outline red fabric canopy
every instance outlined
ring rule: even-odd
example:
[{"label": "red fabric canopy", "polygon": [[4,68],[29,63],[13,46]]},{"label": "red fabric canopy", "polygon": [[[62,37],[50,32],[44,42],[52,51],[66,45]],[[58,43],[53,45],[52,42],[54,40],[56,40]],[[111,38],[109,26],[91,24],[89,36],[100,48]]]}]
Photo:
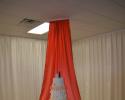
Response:
[{"label": "red fabric canopy", "polygon": [[55,76],[59,71],[64,80],[64,82],[66,89],[67,96],[67,100],[81,100],[79,91],[75,74],[73,61],[71,41],[70,30],[69,24],[69,20],[59,20],[57,21],[51,21],[50,24],[48,36],[48,42],[46,58],[45,68],[44,77],[41,93],[40,98],[40,100],[49,100],[50,96],[50,90],[54,76]]}]

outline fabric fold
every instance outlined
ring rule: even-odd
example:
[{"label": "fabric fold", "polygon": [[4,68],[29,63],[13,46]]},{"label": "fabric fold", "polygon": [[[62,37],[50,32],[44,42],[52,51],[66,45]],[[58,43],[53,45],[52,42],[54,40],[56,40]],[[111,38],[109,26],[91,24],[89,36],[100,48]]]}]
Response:
[{"label": "fabric fold", "polygon": [[67,96],[67,100],[81,100],[80,94],[79,91],[76,77],[74,67],[73,61],[72,48],[71,38],[70,29],[69,20],[58,20],[56,21],[51,21],[50,24],[48,36],[48,42],[47,46],[46,61],[45,65],[44,78],[41,92],[40,99],[41,100],[49,100],[50,98],[50,90],[54,76],[58,73],[60,73],[64,80],[64,82],[66,89]]}]

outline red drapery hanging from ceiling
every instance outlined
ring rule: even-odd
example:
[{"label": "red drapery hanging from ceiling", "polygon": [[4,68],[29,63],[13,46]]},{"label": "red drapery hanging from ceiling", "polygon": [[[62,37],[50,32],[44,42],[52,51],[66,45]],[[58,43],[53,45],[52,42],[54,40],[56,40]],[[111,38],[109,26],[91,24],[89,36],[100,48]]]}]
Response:
[{"label": "red drapery hanging from ceiling", "polygon": [[67,96],[67,100],[81,100],[80,95],[78,88],[77,82],[75,74],[73,61],[72,50],[71,38],[70,33],[69,20],[59,20],[55,21],[51,21],[50,24],[48,36],[48,43],[47,48],[46,59],[44,75],[43,83],[40,98],[40,100],[49,100],[50,96],[50,90],[54,76],[55,76],[59,71],[62,77],[63,77],[66,89]]}]

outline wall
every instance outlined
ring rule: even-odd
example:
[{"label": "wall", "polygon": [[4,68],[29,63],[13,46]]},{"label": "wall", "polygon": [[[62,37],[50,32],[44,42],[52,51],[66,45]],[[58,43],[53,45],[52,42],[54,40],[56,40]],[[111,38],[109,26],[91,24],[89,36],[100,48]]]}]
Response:
[{"label": "wall", "polygon": [[[110,33],[106,33],[101,35],[97,35],[92,37],[81,40],[75,41],[73,43],[73,51],[76,74],[82,99],[83,100],[125,100],[125,45],[125,32],[124,30],[122,31],[114,32]],[[40,92],[43,76],[44,67],[45,61],[46,46],[46,42],[44,41],[32,39],[22,38],[10,37],[6,37],[0,36],[0,100],[38,100]]]},{"label": "wall", "polygon": [[8,37],[6,37],[0,36],[0,100],[39,100],[39,96],[43,77],[44,64],[45,60],[46,44],[44,41],[37,40],[24,38]]},{"label": "wall", "polygon": [[76,73],[79,85],[82,98],[82,100],[125,100],[125,51],[125,32],[124,30],[122,31],[114,32],[110,33],[106,33],[101,35],[97,35],[89,38],[73,42],[73,46],[74,61],[75,65]]}]

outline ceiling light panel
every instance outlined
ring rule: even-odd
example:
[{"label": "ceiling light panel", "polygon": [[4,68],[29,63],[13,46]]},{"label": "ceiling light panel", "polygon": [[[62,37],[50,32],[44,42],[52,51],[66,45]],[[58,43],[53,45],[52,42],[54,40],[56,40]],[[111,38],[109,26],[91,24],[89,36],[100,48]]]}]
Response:
[{"label": "ceiling light panel", "polygon": [[49,30],[49,23],[47,22],[45,22],[40,25],[28,31],[28,33],[35,34],[44,34],[48,32]]}]

